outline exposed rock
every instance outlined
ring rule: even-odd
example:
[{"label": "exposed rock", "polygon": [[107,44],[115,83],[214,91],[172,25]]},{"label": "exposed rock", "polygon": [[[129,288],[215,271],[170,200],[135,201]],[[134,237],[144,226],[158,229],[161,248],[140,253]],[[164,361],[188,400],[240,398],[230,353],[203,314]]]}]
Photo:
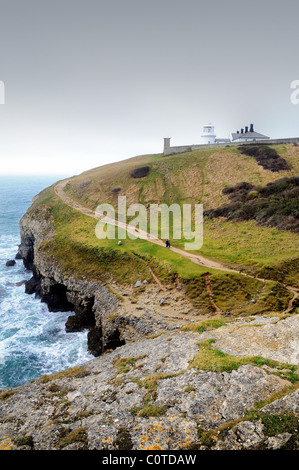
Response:
[{"label": "exposed rock", "polygon": [[[224,372],[221,374],[214,372],[197,372],[192,370],[173,378],[159,381],[157,391],[157,406],[168,405],[171,399],[177,414],[183,413],[188,417],[200,421],[202,429],[208,429],[221,426],[224,422],[231,421],[244,416],[246,411],[254,406],[255,402],[265,399],[268,395],[277,392],[289,383],[275,376],[267,374],[264,370],[250,365],[245,365],[230,373]],[[183,394],[182,392],[187,387],[194,389],[193,393]]]},{"label": "exposed rock", "polygon": [[258,422],[243,421],[239,423],[234,427],[228,431],[226,438],[222,441],[218,441],[213,450],[247,450],[254,449],[259,444],[263,441],[264,437],[263,430],[263,425]]},{"label": "exposed rock", "polygon": [[[88,337],[88,346],[90,351],[94,351],[96,356],[106,350],[118,345],[123,344],[124,340],[120,336],[119,327],[109,317],[114,311],[118,303],[116,297],[112,295],[106,287],[88,282],[75,279],[62,272],[60,267],[54,258],[49,258],[42,248],[44,241],[52,238],[54,233],[51,221],[48,217],[34,217],[26,213],[20,222],[21,243],[19,247],[19,252],[22,256],[25,267],[33,272],[32,278],[25,283],[25,293],[34,294],[47,304],[50,311],[69,311],[75,314],[70,316],[66,323],[67,332],[89,329],[94,330]],[[94,344],[98,337],[98,345]]]},{"label": "exposed rock", "polygon": [[17,263],[16,262],[15,260],[9,260],[6,262],[6,266],[9,267],[13,266]]},{"label": "exposed rock", "polygon": [[299,362],[299,316],[295,315],[282,319],[275,317],[263,317],[259,316],[251,321],[241,319],[225,327],[204,334],[205,339],[212,338],[216,340],[215,347],[226,353],[238,356],[261,355],[266,358],[297,365]]},{"label": "exposed rock", "polygon": [[299,416],[299,390],[298,390],[285,396],[272,402],[272,403],[267,405],[263,407],[261,411],[265,413],[274,414],[291,413],[295,415],[295,416]]},{"label": "exposed rock", "polygon": [[[277,317],[256,317],[250,321],[240,318],[220,328],[202,333],[180,330],[186,324],[203,319],[183,294],[183,287],[178,285],[166,293],[164,286],[140,281],[128,287],[93,282],[80,275],[74,276],[64,272],[54,258],[49,258],[43,249],[44,242],[54,235],[51,221],[45,212],[44,217],[24,216],[20,224],[21,240],[19,251],[27,268],[32,270],[33,276],[25,285],[26,292],[34,294],[48,304],[50,310],[58,309],[72,312],[66,323],[67,331],[88,330],[88,349],[96,358],[80,366],[41,378],[13,389],[0,391],[0,448],[47,450],[155,449],[168,450],[192,449],[243,450],[260,448],[277,449],[297,440],[294,429],[281,430],[269,437],[262,422],[258,418],[249,420],[249,411],[256,411],[257,403],[269,402],[259,411],[265,415],[289,414],[298,416],[298,391],[290,392],[292,383],[287,379],[289,370],[286,363],[286,375],[279,376],[275,367],[244,364],[234,370],[212,369],[198,370],[193,361],[201,342],[214,339],[213,348],[236,357],[256,355],[298,365],[298,314],[281,319]],[[210,441],[204,438],[206,432],[211,433]]]},{"label": "exposed rock", "polygon": [[[298,393],[286,394],[291,383],[258,367],[247,365],[231,372],[199,371],[189,366],[198,349],[200,334],[181,331],[175,331],[161,336],[123,345],[78,367],[45,377],[18,387],[1,391],[0,410],[0,448],[22,449],[25,442],[31,442],[31,449],[40,450],[70,449],[109,450],[129,449],[143,450],[150,449],[173,450],[187,449],[242,450],[256,449],[262,445],[270,449],[281,448],[296,437],[290,430],[266,437],[264,426],[259,420],[246,420],[246,413],[262,400],[270,400],[274,393],[279,392],[285,395],[262,409],[263,414],[272,405],[275,413],[284,409],[296,411],[298,404]],[[201,440],[202,430],[214,432],[210,443]],[[221,426],[226,424],[226,430],[221,432]]]},{"label": "exposed rock", "polygon": [[280,449],[289,441],[292,436],[292,434],[288,433],[283,433],[273,437],[269,437],[266,444],[267,449],[272,450],[276,450]]},{"label": "exposed rock", "polygon": [[39,291],[41,282],[41,280],[36,278],[37,277],[32,276],[30,279],[25,281],[25,292],[30,295],[35,294]]},{"label": "exposed rock", "polygon": [[104,347],[102,343],[102,332],[101,328],[92,328],[88,333],[88,346],[89,352],[95,356],[96,357],[101,355],[104,351]]}]

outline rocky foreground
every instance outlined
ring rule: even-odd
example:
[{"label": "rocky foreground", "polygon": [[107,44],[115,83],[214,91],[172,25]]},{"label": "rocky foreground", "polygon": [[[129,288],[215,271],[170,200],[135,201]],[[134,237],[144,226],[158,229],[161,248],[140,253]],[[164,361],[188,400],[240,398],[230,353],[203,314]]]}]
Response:
[{"label": "rocky foreground", "polygon": [[[276,317],[238,319],[219,328],[201,332],[182,330],[168,332],[136,342],[130,342],[84,364],[49,376],[44,376],[30,383],[0,392],[0,449],[68,450],[79,449],[97,450],[128,449],[144,450],[155,449],[169,450],[194,449],[199,450],[298,449],[299,392],[296,386],[296,366],[298,362],[298,340],[299,320],[298,315],[290,315],[283,319]],[[248,357],[261,354],[266,360],[241,361],[239,366],[229,371],[201,370],[199,364],[203,363],[204,355],[212,352],[224,359]]]},{"label": "rocky foreground", "polygon": [[216,311],[205,315],[188,300],[179,281],[170,285],[162,285],[154,275],[152,280],[141,279],[133,285],[119,286],[112,280],[99,283],[87,278],[79,272],[74,273],[64,272],[54,256],[49,256],[45,247],[54,234],[54,227],[45,207],[33,208],[22,219],[20,224],[21,240],[19,254],[34,276],[25,283],[25,291],[46,303],[51,311],[73,311],[66,323],[67,332],[87,330],[88,349],[94,355],[94,359],[77,367],[42,377],[18,387],[0,391],[0,449],[29,450],[249,450],[298,449],[299,403],[298,380],[299,348],[299,316],[296,304],[282,313],[240,317]]}]

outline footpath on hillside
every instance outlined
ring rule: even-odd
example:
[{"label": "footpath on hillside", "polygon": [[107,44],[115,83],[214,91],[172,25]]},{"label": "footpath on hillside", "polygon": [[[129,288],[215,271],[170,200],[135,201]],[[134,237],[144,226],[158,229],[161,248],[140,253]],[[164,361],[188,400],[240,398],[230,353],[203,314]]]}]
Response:
[{"label": "footpath on hillside", "polygon": [[[262,282],[270,282],[270,280],[256,277],[247,273],[232,269],[225,266],[220,263],[208,259],[200,255],[191,253],[182,249],[175,247],[167,248],[197,264],[205,267],[211,269],[235,273],[256,279]],[[97,220],[101,220],[101,218],[92,210],[83,206],[79,203],[66,195],[64,189],[70,180],[66,179],[59,182],[53,187],[56,194],[65,204],[82,213]],[[165,243],[161,239],[154,237],[147,232],[140,230],[136,231],[135,228],[127,224],[122,223],[117,220],[105,217],[105,222],[117,226],[138,237],[138,238],[146,240],[157,245],[165,247]],[[287,313],[292,310],[294,301],[298,296],[299,290],[291,286],[284,286],[293,294],[287,308],[283,313]]]}]

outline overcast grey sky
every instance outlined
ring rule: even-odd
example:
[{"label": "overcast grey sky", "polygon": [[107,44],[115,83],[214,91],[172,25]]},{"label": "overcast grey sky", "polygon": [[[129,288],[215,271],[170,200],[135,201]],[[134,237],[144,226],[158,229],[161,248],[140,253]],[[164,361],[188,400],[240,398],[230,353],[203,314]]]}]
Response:
[{"label": "overcast grey sky", "polygon": [[203,125],[210,121],[215,125],[217,137],[230,137],[230,133],[254,122],[255,130],[273,138],[299,136],[299,106],[290,102],[290,83],[299,78],[298,52],[299,48],[299,0],[205,0],[0,0],[0,79],[5,83],[5,104],[0,106],[0,173],[60,173],[72,175],[103,164],[141,154],[162,152],[164,137],[171,137],[172,145],[199,144]]}]

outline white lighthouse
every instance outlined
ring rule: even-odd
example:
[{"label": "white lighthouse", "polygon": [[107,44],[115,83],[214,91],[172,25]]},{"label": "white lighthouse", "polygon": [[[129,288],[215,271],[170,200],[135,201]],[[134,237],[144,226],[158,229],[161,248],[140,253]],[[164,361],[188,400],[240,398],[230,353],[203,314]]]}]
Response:
[{"label": "white lighthouse", "polygon": [[203,126],[203,132],[201,136],[204,145],[205,144],[211,144],[215,143],[216,136],[215,134],[215,130],[214,126],[210,123],[207,125]]}]

